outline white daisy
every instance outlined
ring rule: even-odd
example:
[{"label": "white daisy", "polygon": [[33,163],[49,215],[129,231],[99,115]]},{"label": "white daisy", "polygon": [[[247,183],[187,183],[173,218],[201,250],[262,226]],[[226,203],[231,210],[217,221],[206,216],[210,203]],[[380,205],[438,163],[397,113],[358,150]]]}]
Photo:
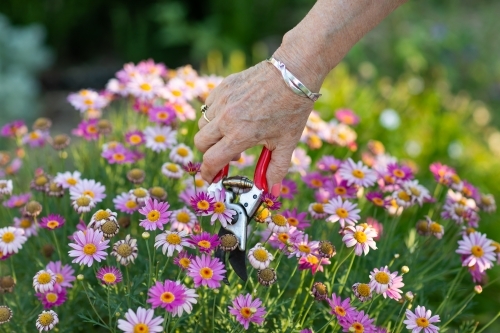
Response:
[{"label": "white daisy", "polygon": [[359,214],[361,210],[357,208],[357,204],[352,203],[348,200],[344,200],[340,197],[335,197],[328,202],[324,207],[324,212],[332,215],[325,220],[331,222],[339,222],[342,228],[344,228],[346,223],[350,225],[355,225],[360,218]]},{"label": "white daisy", "polygon": [[163,151],[171,147],[177,143],[176,137],[177,133],[176,131],[172,130],[172,128],[168,126],[163,126],[158,125],[154,126],[150,126],[145,128],[144,133],[146,141],[146,147],[151,149],[156,152]]},{"label": "white daisy", "polygon": [[371,186],[376,182],[377,178],[377,174],[372,170],[363,164],[363,162],[359,161],[356,163],[350,158],[342,164],[339,170],[339,176],[343,179],[347,180],[349,185],[354,184],[363,187],[367,187]]},{"label": "white daisy", "polygon": [[408,309],[406,311],[406,320],[402,323],[406,324],[406,328],[412,332],[410,333],[418,333],[422,331],[422,329],[424,333],[437,333],[440,328],[432,324],[440,321],[440,316],[438,315],[432,316],[432,312],[429,310],[426,311],[426,308],[422,306],[417,306],[414,313]]},{"label": "white daisy", "polygon": [[67,99],[73,107],[81,112],[84,112],[90,109],[101,109],[107,105],[108,103],[107,99],[103,96],[99,95],[99,93],[95,91],[87,89],[83,89],[77,93],[73,93],[69,95]]},{"label": "white daisy", "polygon": [[191,247],[193,246],[184,238],[189,234],[184,230],[178,232],[172,231],[166,231],[160,234],[155,237],[155,245],[154,243],[155,248],[162,247],[162,252],[170,257],[173,256],[174,251],[177,250],[178,252],[182,251],[184,246]]},{"label": "white daisy", "polygon": [[469,235],[464,235],[462,240],[458,240],[459,247],[455,252],[463,256],[462,262],[463,261],[462,265],[470,267],[476,265],[481,273],[492,267],[495,260],[495,251],[496,247],[493,245],[491,240],[486,238],[486,235],[478,232],[474,232]]},{"label": "white daisy", "polygon": [[418,180],[410,180],[403,182],[401,185],[404,190],[411,195],[412,201],[417,203],[421,206],[423,205],[424,201],[432,199],[432,197],[430,194],[429,190],[428,190],[423,186],[418,183]]},{"label": "white daisy", "polygon": [[163,82],[160,78],[152,76],[147,76],[138,74],[133,76],[126,86],[126,89],[128,93],[136,97],[136,98],[148,100],[155,98],[160,91],[164,86]]},{"label": "white daisy", "polygon": [[73,208],[78,214],[90,212],[95,206],[96,204],[93,198],[88,195],[83,195],[73,200],[72,205]]},{"label": "white daisy", "polygon": [[36,292],[42,293],[53,290],[57,279],[56,276],[52,270],[49,269],[45,270],[39,270],[33,278],[33,286]]},{"label": "white daisy", "polygon": [[170,178],[177,179],[181,178],[183,174],[183,170],[180,165],[179,165],[175,163],[167,162],[162,165],[161,171],[166,177]]},{"label": "white daisy", "polygon": [[0,251],[5,255],[13,253],[17,253],[22,247],[25,241],[26,243],[27,238],[24,234],[24,230],[20,228],[10,227],[5,227],[0,229]]},{"label": "white daisy", "polygon": [[249,251],[248,255],[247,255],[251,265],[256,269],[262,269],[267,268],[270,264],[270,262],[274,259],[273,255],[266,250],[261,244],[262,243],[258,243]]},{"label": "white daisy", "polygon": [[70,188],[70,196],[71,200],[75,200],[85,195],[90,196],[95,203],[101,202],[106,196],[105,191],[105,187],[101,183],[91,179],[81,179],[74,187]]},{"label": "white daisy", "polygon": [[42,312],[38,317],[36,322],[36,326],[38,331],[48,331],[53,329],[54,327],[59,321],[57,314],[53,311],[51,310],[47,310],[49,311],[42,311]]},{"label": "white daisy", "polygon": [[268,228],[271,232],[278,233],[287,233],[290,227],[287,218],[280,214],[273,214],[266,219],[266,222],[268,222]]},{"label": "white daisy", "polygon": [[169,156],[172,161],[176,163],[178,163],[184,165],[193,160],[193,153],[191,149],[191,148],[186,145],[182,143],[178,145],[172,148],[172,149]]},{"label": "white daisy", "polygon": [[113,212],[109,209],[103,210],[101,209],[96,212],[92,215],[91,219],[88,225],[88,228],[90,228],[102,221],[103,222],[110,220],[115,221],[117,221],[117,217],[116,219],[117,213]]},{"label": "white daisy", "polygon": [[13,188],[13,184],[12,180],[7,180],[4,179],[0,180],[0,194],[7,195],[11,195],[12,193]]},{"label": "white daisy", "polygon": [[81,173],[78,171],[71,172],[67,171],[67,172],[57,174],[54,180],[54,182],[65,189],[70,188],[76,185],[80,182],[81,177]]},{"label": "white daisy", "polygon": [[148,190],[144,188],[140,187],[139,187],[129,191],[129,193],[130,199],[136,202],[141,206],[145,204],[150,198],[150,194]]},{"label": "white daisy", "polygon": [[158,93],[159,96],[167,100],[172,103],[183,102],[191,100],[193,96],[190,92],[184,80],[178,78],[174,78],[169,81],[167,85],[161,89]]},{"label": "white daisy", "polygon": [[125,266],[130,263],[134,263],[135,259],[137,258],[138,254],[137,240],[132,238],[128,234],[124,240],[120,240],[115,243],[112,250],[110,254],[115,257],[120,264]]}]

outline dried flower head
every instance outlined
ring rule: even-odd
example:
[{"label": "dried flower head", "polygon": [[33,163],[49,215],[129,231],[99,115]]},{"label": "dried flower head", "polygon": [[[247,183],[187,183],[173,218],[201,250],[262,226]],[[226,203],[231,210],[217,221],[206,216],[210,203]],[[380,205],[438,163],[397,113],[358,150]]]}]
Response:
[{"label": "dried flower head", "polygon": [[134,184],[140,184],[144,181],[146,174],[144,170],[136,168],[129,170],[126,175],[128,180]]},{"label": "dried flower head", "polygon": [[319,301],[326,300],[328,297],[328,292],[327,287],[324,283],[320,282],[315,282],[312,287],[311,289],[311,293],[314,298]]},{"label": "dried flower head", "polygon": [[220,244],[219,246],[222,250],[227,251],[231,251],[235,250],[238,246],[238,240],[235,235],[231,234],[225,234],[220,237]]},{"label": "dried flower head", "polygon": [[7,306],[3,305],[0,305],[0,325],[9,322],[13,315],[13,313],[11,309]]},{"label": "dried flower head", "polygon": [[125,240],[121,240],[116,242],[113,246],[113,248],[111,252],[111,256],[114,256],[120,264],[125,266],[130,263],[134,263],[134,261],[138,255],[137,239],[132,239],[130,235],[127,235]]},{"label": "dried flower head", "polygon": [[35,190],[44,192],[46,191],[46,187],[49,183],[51,179],[52,178],[48,175],[44,173],[41,174],[37,175],[36,175],[30,184],[30,188]]},{"label": "dried flower head", "polygon": [[11,276],[3,276],[5,277],[0,277],[0,293],[12,293],[16,284],[14,280]]},{"label": "dried flower head", "polygon": [[319,243],[318,252],[321,257],[325,258],[329,258],[333,257],[336,253],[336,251],[335,247],[331,242],[327,241],[320,241]]},{"label": "dried flower head", "polygon": [[149,189],[149,193],[151,197],[159,201],[164,201],[167,197],[167,192],[161,187],[156,186]]},{"label": "dried flower head", "polygon": [[274,269],[268,267],[261,270],[258,270],[258,280],[260,284],[267,287],[274,283],[277,279],[277,275]]},{"label": "dried flower head", "polygon": [[112,126],[110,121],[106,119],[100,119],[97,124],[97,127],[99,134],[103,135],[107,135],[111,133],[112,131]]},{"label": "dried flower head", "polygon": [[62,197],[64,194],[64,188],[57,183],[53,180],[51,180],[46,184],[45,189],[46,193],[50,196],[57,197]]},{"label": "dried flower head", "polygon": [[54,149],[59,151],[64,149],[69,146],[71,140],[69,136],[65,134],[58,134],[60,135],[56,135],[52,138],[48,138],[49,143]]},{"label": "dried flower head", "polygon": [[42,210],[42,206],[39,202],[35,201],[29,201],[25,206],[23,212],[24,213],[29,216],[35,217],[39,215],[40,214]]},{"label": "dried flower head", "polygon": [[45,131],[49,130],[52,124],[52,122],[50,119],[43,117],[39,117],[41,118],[36,119],[32,126],[33,130],[38,130]]},{"label": "dried flower head", "polygon": [[125,229],[129,227],[131,222],[131,220],[129,216],[121,216],[118,220],[118,225],[119,223],[120,227]]},{"label": "dried flower head", "polygon": [[370,286],[368,284],[360,283],[356,283],[352,286],[352,290],[356,297],[362,302],[368,301],[372,298],[372,294]]},{"label": "dried flower head", "polygon": [[117,221],[113,219],[109,219],[102,222],[98,223],[96,229],[101,231],[106,239],[109,239],[113,237],[119,233],[120,227]]},{"label": "dried flower head", "polygon": [[53,245],[51,244],[44,244],[41,249],[41,253],[45,258],[50,259],[55,251],[55,249]]}]

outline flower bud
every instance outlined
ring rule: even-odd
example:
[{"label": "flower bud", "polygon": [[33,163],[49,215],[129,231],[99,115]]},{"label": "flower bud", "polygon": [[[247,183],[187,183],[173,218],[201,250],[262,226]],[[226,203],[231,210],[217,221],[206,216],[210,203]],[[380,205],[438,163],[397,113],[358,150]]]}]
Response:
[{"label": "flower bud", "polygon": [[116,312],[115,315],[116,317],[120,317],[121,313],[120,315],[120,312]]},{"label": "flower bud", "polygon": [[142,234],[142,238],[146,240],[150,238],[150,233],[148,232],[143,232]]},{"label": "flower bud", "polygon": [[394,253],[394,258],[397,259],[401,256],[397,253],[395,255]]},{"label": "flower bud", "polygon": [[405,265],[405,267],[404,265],[401,269],[401,271],[403,274],[407,274],[409,271],[409,267]]},{"label": "flower bud", "polygon": [[84,278],[85,277],[81,274],[78,274],[77,276],[77,280],[82,281]]},{"label": "flower bud", "polygon": [[474,292],[478,294],[481,294],[483,289],[482,290],[482,286],[480,285],[476,285],[474,288]]},{"label": "flower bud", "polygon": [[407,293],[406,291],[404,298],[405,296],[405,298],[408,302],[412,302],[414,298],[414,294],[410,291],[408,291]]}]

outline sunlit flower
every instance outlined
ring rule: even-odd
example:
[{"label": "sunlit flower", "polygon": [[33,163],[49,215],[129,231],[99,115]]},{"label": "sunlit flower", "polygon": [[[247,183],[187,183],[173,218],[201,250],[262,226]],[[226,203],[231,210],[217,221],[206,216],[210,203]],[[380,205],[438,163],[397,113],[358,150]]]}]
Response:
[{"label": "sunlit flower", "polygon": [[347,200],[344,201],[341,197],[337,197],[330,200],[324,207],[324,212],[332,215],[326,219],[329,222],[339,222],[342,228],[345,228],[346,223],[350,225],[355,225],[360,218],[359,212],[362,211],[356,207],[358,205]]},{"label": "sunlit flower", "polygon": [[270,264],[271,261],[274,260],[274,256],[265,249],[261,244],[262,243],[257,243],[254,247],[250,249],[247,255],[248,258],[251,265],[256,269],[262,269],[267,268]]},{"label": "sunlit flower", "polygon": [[240,295],[235,299],[233,300],[232,305],[228,307],[230,311],[229,312],[234,316],[236,316],[236,320],[242,325],[244,326],[245,330],[248,330],[250,322],[260,325],[264,322],[264,318],[267,313],[265,307],[262,306],[262,301],[258,298],[253,299],[252,294],[247,294],[244,296]]},{"label": "sunlit flower", "polygon": [[459,246],[455,253],[463,255],[462,266],[469,266],[477,265],[480,272],[482,272],[492,267],[495,260],[495,251],[496,247],[492,245],[492,241],[486,238],[486,235],[478,232],[474,232],[469,235],[464,235],[462,240],[458,241]]},{"label": "sunlit flower", "polygon": [[177,78],[172,78],[167,84],[159,93],[160,97],[161,97],[167,100],[171,103],[181,103],[191,99],[193,95],[189,93],[189,90],[184,80]]},{"label": "sunlit flower", "polygon": [[417,306],[414,313],[408,309],[406,311],[406,320],[402,323],[406,324],[406,328],[412,332],[410,333],[418,333],[422,331],[422,330],[426,333],[437,333],[440,329],[432,323],[440,322],[440,316],[438,315],[432,316],[432,312],[429,310],[426,311],[426,308],[422,306]]},{"label": "sunlit flower", "polygon": [[80,231],[77,232],[74,237],[74,243],[67,244],[74,249],[69,251],[69,256],[76,258],[71,262],[83,265],[92,266],[94,260],[98,262],[104,259],[108,255],[105,251],[108,247],[109,240],[103,240],[103,233],[99,231],[95,231],[92,229],[87,229],[86,232]]},{"label": "sunlit flower", "polygon": [[173,103],[169,103],[174,110],[175,110],[177,118],[182,122],[183,122],[189,119],[190,120],[194,120],[196,117],[196,112],[192,106],[188,103],[183,101],[178,101]]},{"label": "sunlit flower", "polygon": [[129,308],[125,316],[125,320],[121,319],[118,319],[118,328],[125,333],[135,333],[139,332],[150,333],[158,333],[163,331],[163,327],[161,325],[164,319],[159,316],[154,318],[154,309],[149,309],[147,310],[139,306],[136,312]]},{"label": "sunlit flower", "polygon": [[339,176],[348,181],[349,184],[353,184],[364,187],[368,187],[374,185],[377,179],[377,174],[366,166],[360,161],[356,163],[350,158],[342,164],[339,170]]},{"label": "sunlit flower", "polygon": [[448,186],[450,185],[449,181],[453,178],[460,180],[459,179],[455,169],[452,168],[446,165],[442,164],[438,162],[434,162],[436,163],[432,163],[429,167],[430,170],[434,176],[435,180],[440,183]]},{"label": "sunlit flower", "polygon": [[55,289],[48,291],[35,294],[37,298],[41,301],[44,308],[44,309],[48,309],[62,305],[66,300],[67,298],[67,293],[66,289],[62,288],[53,288]]},{"label": "sunlit flower", "polygon": [[47,269],[48,270],[41,270],[37,272],[33,278],[33,286],[36,292],[41,293],[42,293],[53,290],[56,282],[56,276],[51,270]]},{"label": "sunlit flower", "polygon": [[97,272],[96,277],[104,284],[109,285],[113,285],[118,283],[122,281],[123,277],[121,272],[120,271],[120,270],[115,267],[107,266],[103,267],[101,267]]},{"label": "sunlit flower", "polygon": [[347,125],[351,126],[356,125],[359,123],[360,119],[352,110],[348,109],[341,109],[336,111],[335,112],[335,118],[341,122]]},{"label": "sunlit flower", "polygon": [[57,325],[59,321],[59,319],[57,315],[54,311],[50,310],[46,311],[42,311],[42,312],[38,317],[36,323],[36,327],[38,331],[48,331],[53,329],[55,325]]},{"label": "sunlit flower", "polygon": [[209,253],[213,251],[220,243],[219,237],[215,234],[211,234],[207,232],[203,232],[199,235],[190,235],[190,239],[187,241],[191,244],[198,248],[200,252],[207,253]]},{"label": "sunlit flower", "polygon": [[366,256],[371,248],[376,251],[377,247],[375,242],[373,239],[377,236],[377,232],[372,227],[368,226],[356,225],[358,226],[348,226],[344,228],[344,235],[342,239],[346,246],[347,247],[355,247],[354,251],[357,256],[360,256],[364,253]]},{"label": "sunlit flower", "polygon": [[172,128],[168,126],[163,126],[158,125],[154,126],[145,127],[144,132],[146,143],[146,147],[151,149],[156,152],[163,151],[171,147],[177,143],[176,137],[177,133],[176,131],[172,130]]},{"label": "sunlit flower", "polygon": [[128,94],[132,95],[138,99],[149,100],[153,99],[158,94],[160,90],[163,86],[163,81],[159,78],[154,76],[137,74],[128,78],[131,80],[126,83],[126,90]]},{"label": "sunlit flower", "polygon": [[183,230],[178,232],[166,230],[162,233],[156,236],[154,245],[156,249],[157,248],[162,247],[162,252],[169,257],[173,256],[174,251],[176,250],[179,252],[183,250],[184,246],[192,247],[189,241],[186,237],[188,235],[187,231]]},{"label": "sunlit flower", "polygon": [[226,272],[224,268],[224,264],[217,258],[210,258],[210,256],[202,253],[201,257],[196,257],[192,260],[190,265],[188,269],[188,275],[194,279],[195,289],[202,285],[206,286],[210,288],[220,288],[220,281],[222,281]]},{"label": "sunlit flower", "polygon": [[139,213],[145,216],[145,218],[141,220],[140,226],[144,227],[147,230],[155,230],[158,228],[163,230],[163,225],[169,222],[172,212],[168,211],[170,206],[168,202],[159,202],[155,199],[150,199],[146,202],[145,206],[139,209]]},{"label": "sunlit flower", "polygon": [[20,250],[25,242],[26,242],[27,238],[24,234],[24,230],[19,228],[11,227],[0,228],[0,251],[3,255],[7,255],[11,254],[16,253]]}]

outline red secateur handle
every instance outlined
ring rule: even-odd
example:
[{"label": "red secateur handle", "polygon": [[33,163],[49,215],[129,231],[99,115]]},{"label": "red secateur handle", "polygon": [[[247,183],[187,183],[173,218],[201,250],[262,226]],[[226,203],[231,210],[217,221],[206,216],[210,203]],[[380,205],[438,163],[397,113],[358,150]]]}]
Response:
[{"label": "red secateur handle", "polygon": [[[267,171],[268,166],[270,162],[272,153],[270,150],[265,147],[263,147],[259,158],[256,167],[254,175],[254,183],[257,188],[266,192],[269,190],[266,177]],[[223,169],[218,172],[213,181],[215,183],[228,176],[229,164],[227,164]]]}]

